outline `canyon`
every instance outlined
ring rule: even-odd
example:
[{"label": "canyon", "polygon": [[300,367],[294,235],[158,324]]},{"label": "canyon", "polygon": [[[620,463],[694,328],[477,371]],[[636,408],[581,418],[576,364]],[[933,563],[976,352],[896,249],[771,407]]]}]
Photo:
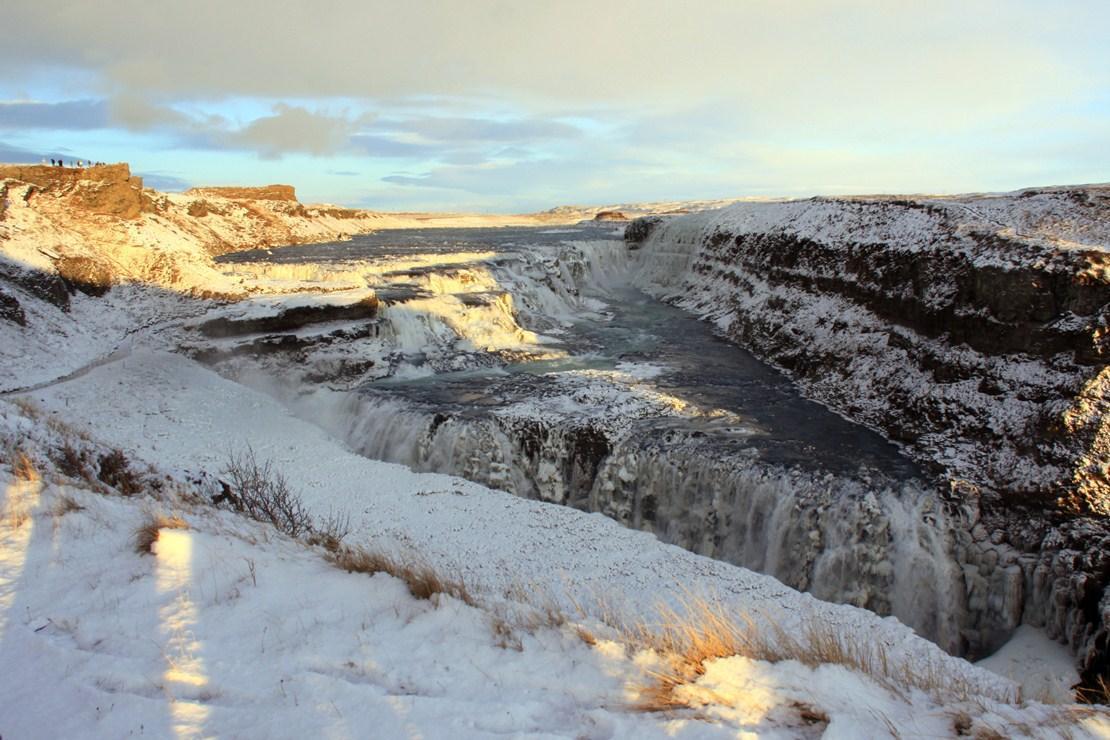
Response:
[{"label": "canyon", "polygon": [[[978,659],[1002,647],[1024,624],[1068,645],[1088,686],[1108,672],[1110,623],[1110,371],[1107,367],[1110,307],[1110,187],[1045,188],[994,196],[823,198],[804,200],[568,209],[518,217],[396,215],[301,205],[291,187],[204,188],[177,195],[149,191],[118,166],[86,179],[25,168],[0,170],[5,207],[1,224],[0,314],[8,392],[45,385],[141,347],[172,349],[272,398],[365,457],[458,476],[514,495],[597,513],[698,554],[771,575],[793,589],[897,618],[951,654]],[[624,227],[614,212],[641,217]]]}]

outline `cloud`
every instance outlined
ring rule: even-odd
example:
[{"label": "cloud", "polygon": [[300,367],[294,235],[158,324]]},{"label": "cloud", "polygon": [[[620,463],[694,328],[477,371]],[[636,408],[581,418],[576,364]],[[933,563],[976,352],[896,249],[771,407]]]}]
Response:
[{"label": "cloud", "polygon": [[111,110],[116,121],[134,131],[157,131],[170,136],[175,147],[205,150],[250,151],[270,160],[286,154],[301,153],[317,156],[334,154],[349,145],[353,124],[346,115],[333,115],[283,103],[273,104],[270,114],[251,119],[236,127],[227,117],[216,114],[187,114],[168,106],[157,106],[135,98],[119,97],[112,101]]},{"label": "cloud", "polygon": [[67,162],[89,159],[86,157],[74,154],[71,150],[66,148],[35,150],[13,145],[0,141],[0,162],[27,164],[39,164],[44,160],[61,159]]},{"label": "cloud", "polygon": [[275,157],[292,152],[300,152],[318,156],[334,153],[346,145],[352,131],[352,124],[344,116],[333,116],[310,111],[303,107],[279,104],[274,107],[272,115],[255,119],[241,129],[227,134],[224,139],[229,145],[252,150],[266,157]]},{"label": "cloud", "polygon": [[356,133],[350,137],[350,143],[353,148],[361,153],[377,157],[398,158],[425,158],[434,156],[441,151],[442,147],[435,146],[428,144],[402,140],[393,135],[381,133]]},{"label": "cloud", "polygon": [[527,102],[537,110],[551,105],[635,103],[663,107],[692,100],[715,100],[777,115],[809,113],[819,121],[838,110],[867,114],[878,110],[958,120],[960,116],[999,115],[1099,83],[1107,58],[1103,31],[1110,22],[1107,4],[1077,2],[1054,5],[1049,12],[1036,2],[989,3],[937,0],[928,4],[751,0],[704,0],[679,8],[664,0],[565,1],[557,3],[515,3],[502,0],[472,0],[463,8],[429,0],[399,3],[382,0],[334,0],[325,12],[309,5],[258,0],[196,0],[153,7],[145,0],[110,0],[98,3],[39,0],[7,7],[0,37],[0,74],[18,82],[31,67],[74,67],[99,73],[107,89],[173,99],[214,99],[230,96],[276,99],[486,96]]},{"label": "cloud", "polygon": [[[359,199],[368,181],[405,203],[422,193],[449,207],[463,193],[475,194],[471,202],[734,195],[749,193],[841,192],[845,189],[964,189],[1102,177],[1110,163],[1100,130],[1110,130],[1110,91],[1102,70],[1110,68],[1110,4],[1083,0],[1065,3],[936,1],[928,3],[699,0],[679,8],[667,0],[566,1],[547,3],[471,0],[463,6],[429,0],[333,0],[324,11],[301,3],[202,0],[153,6],[146,0],[107,0],[97,3],[38,0],[6,8],[0,30],[0,90],[10,97],[44,79],[59,96],[82,80],[67,116],[62,108],[0,110],[0,129],[33,131],[62,126],[120,126],[168,161],[150,165],[175,170],[174,149],[220,151],[238,173],[268,171],[257,161],[294,153],[330,158],[323,166],[366,174],[344,190]],[[89,91],[108,99],[105,112]]]},{"label": "cloud", "polygon": [[[514,142],[577,138],[582,132],[572,125],[558,121],[538,118],[498,120],[486,118],[448,117],[427,117],[401,121],[392,125],[404,131],[415,134],[424,139],[441,142]],[[383,123],[385,127],[391,124]]]},{"label": "cloud", "polygon": [[141,171],[134,174],[142,177],[144,186],[165,192],[180,192],[188,189],[194,185],[187,180],[177,176],[161,172]]},{"label": "cloud", "polygon": [[139,96],[125,93],[115,97],[107,103],[113,122],[133,131],[146,131],[157,128],[168,127],[192,127],[196,125],[187,115],[167,106],[157,105]]},{"label": "cloud", "polygon": [[84,130],[106,128],[110,123],[107,106],[103,100],[85,99],[51,103],[14,101],[0,101],[0,129],[18,130],[37,129],[64,130]]}]

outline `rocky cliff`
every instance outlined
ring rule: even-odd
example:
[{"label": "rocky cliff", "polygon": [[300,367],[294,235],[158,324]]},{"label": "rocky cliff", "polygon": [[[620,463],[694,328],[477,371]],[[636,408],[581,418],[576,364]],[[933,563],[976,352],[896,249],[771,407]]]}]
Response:
[{"label": "rocky cliff", "polygon": [[721,334],[784,369],[808,394],[851,418],[881,430],[936,473],[956,516],[964,522],[960,554],[969,578],[998,578],[1005,569],[1017,569],[1025,619],[1068,641],[1085,660],[1086,671],[1106,671],[1107,627],[1110,623],[1110,525],[1110,186],[1035,189],[1001,196],[825,198],[774,203],[741,203],[716,211],[633,223],[626,234],[644,253],[641,283],[715,322]]},{"label": "rocky cliff", "polygon": [[264,200],[297,202],[294,186],[279,184],[272,185],[252,187],[210,187],[194,188],[185,192],[186,196],[212,196],[235,200]]},{"label": "rocky cliff", "polygon": [[37,192],[51,197],[63,199],[81,211],[93,215],[111,216],[123,219],[135,219],[140,215],[142,208],[142,178],[131,175],[128,165],[123,163],[83,168],[68,168],[39,165],[0,165],[0,182],[9,181],[25,183],[35,187],[26,193],[28,199]]},{"label": "rocky cliff", "polygon": [[[274,185],[257,188],[202,188],[182,194],[166,194],[142,187],[142,179],[131,175],[126,163],[78,169],[41,166],[0,166],[0,250],[8,277],[28,270],[59,276],[75,287],[107,289],[114,283],[132,281],[156,284],[182,293],[234,296],[243,292],[238,280],[222,274],[211,262],[211,256],[246,248],[341,239],[381,227],[383,216],[371,212],[303,205],[296,200],[292,186]],[[19,300],[9,291],[6,302]]]}]

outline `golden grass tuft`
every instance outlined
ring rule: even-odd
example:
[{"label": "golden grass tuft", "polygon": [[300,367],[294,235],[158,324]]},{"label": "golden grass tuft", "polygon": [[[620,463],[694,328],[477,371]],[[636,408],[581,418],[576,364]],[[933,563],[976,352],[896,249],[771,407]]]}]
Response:
[{"label": "golden grass tuft", "polygon": [[[883,645],[841,630],[832,623],[807,621],[796,634],[789,634],[781,626],[762,620],[768,627],[762,628],[748,615],[731,611],[719,602],[701,598],[690,598],[683,603],[681,612],[670,607],[659,607],[660,623],[653,625],[642,623],[618,629],[627,645],[655,651],[665,664],[663,669],[649,672],[652,682],[640,688],[640,701],[635,708],[645,711],[664,711],[689,706],[676,689],[693,682],[705,673],[707,661],[735,656],[768,662],[797,661],[811,668],[828,664],[839,665],[868,676],[895,694],[905,697],[911,689],[918,689],[945,703],[963,701],[981,694],[980,688],[969,683],[967,679],[946,669],[942,663],[930,661],[905,661],[892,658]],[[1002,693],[987,698],[1004,703],[1014,703],[1019,698]]]},{"label": "golden grass tuft", "polygon": [[379,552],[373,552],[361,547],[342,547],[336,551],[328,554],[329,561],[343,570],[371,575],[378,573],[385,573],[401,580],[405,583],[412,596],[418,599],[427,600],[438,594],[443,594],[463,602],[473,607],[479,605],[463,581],[443,576],[427,563],[416,560],[404,560],[398,557]]},{"label": "golden grass tuft", "polygon": [[40,475],[33,461],[25,451],[17,448],[13,453],[11,462],[13,474],[17,480],[28,481],[35,481],[39,479]]},{"label": "golden grass tuft", "polygon": [[187,523],[179,517],[175,516],[151,515],[146,520],[135,532],[133,537],[134,551],[140,555],[153,553],[153,545],[158,541],[161,529],[188,529]]}]

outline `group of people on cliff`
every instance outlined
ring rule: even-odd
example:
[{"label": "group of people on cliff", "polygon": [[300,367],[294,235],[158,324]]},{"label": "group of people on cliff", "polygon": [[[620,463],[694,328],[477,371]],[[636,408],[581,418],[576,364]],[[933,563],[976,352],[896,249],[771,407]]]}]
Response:
[{"label": "group of people on cliff", "polygon": [[[86,160],[78,160],[75,162],[71,160],[69,166],[79,168],[96,167],[106,165],[102,162],[93,162]],[[50,161],[50,166],[62,167],[66,166],[63,160],[51,158]],[[46,160],[42,159],[42,164],[46,165]]]}]

